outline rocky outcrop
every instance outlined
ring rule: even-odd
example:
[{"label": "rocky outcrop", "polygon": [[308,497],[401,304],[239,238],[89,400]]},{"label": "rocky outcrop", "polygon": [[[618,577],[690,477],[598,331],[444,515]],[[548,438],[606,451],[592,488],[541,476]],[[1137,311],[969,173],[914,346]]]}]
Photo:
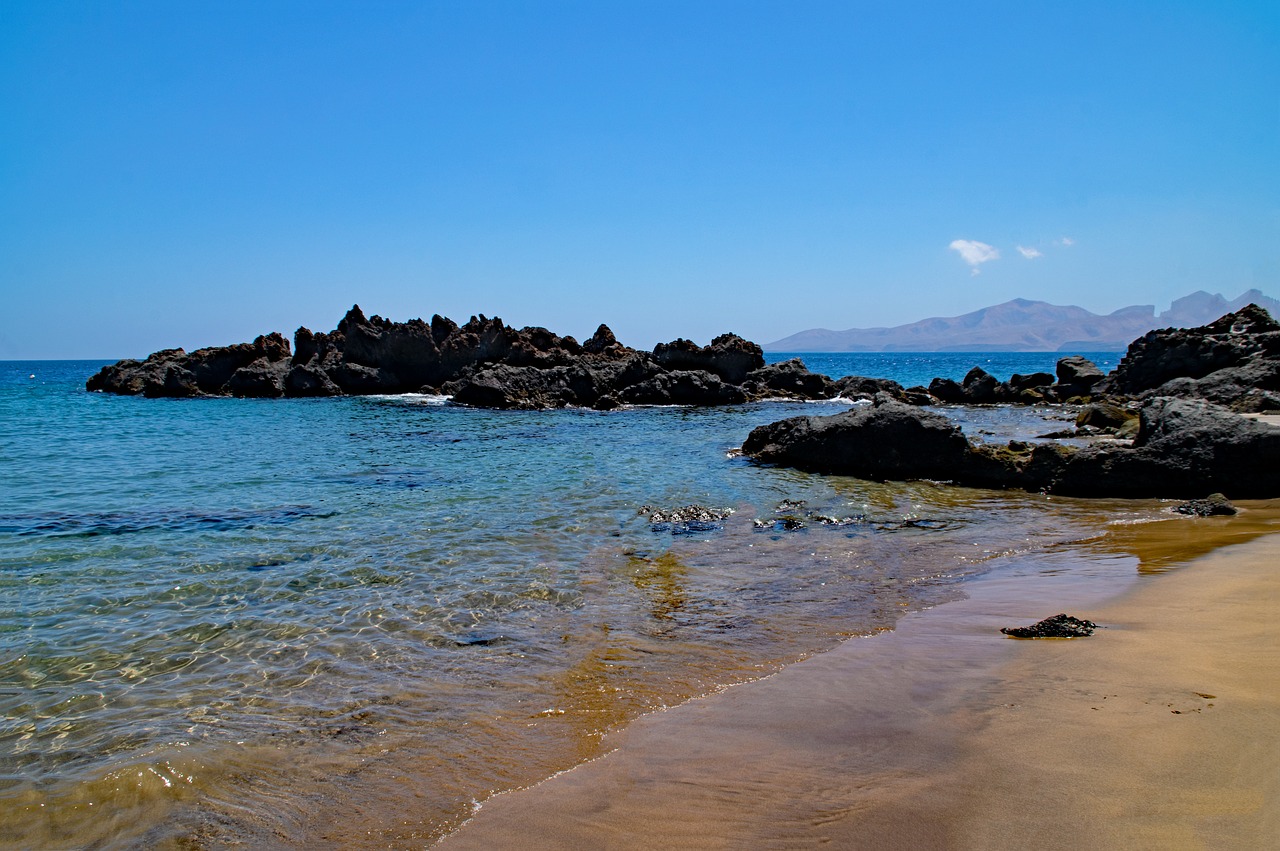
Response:
[{"label": "rocky outcrop", "polygon": [[1081,397],[1089,395],[1097,383],[1106,376],[1093,362],[1082,356],[1075,355],[1059,359],[1056,365],[1056,383],[1055,392],[1058,398],[1064,401],[1073,397]]},{"label": "rocky outcrop", "polygon": [[728,384],[740,385],[746,380],[749,373],[766,366],[761,347],[734,334],[725,334],[714,338],[708,347],[700,347],[686,339],[678,339],[670,343],[658,344],[653,351],[654,360],[665,369],[675,371],[710,372]]},{"label": "rocky outcrop", "polygon": [[1059,359],[1054,374],[1013,375],[1003,383],[976,366],[960,381],[936,377],[927,388],[928,395],[944,404],[1036,404],[1062,402],[1084,403],[1107,397],[1117,402],[1161,396],[1208,400],[1246,413],[1280,409],[1280,325],[1263,309],[1252,303],[1205,326],[1194,328],[1170,328],[1153,331],[1134,341],[1114,373],[1105,376],[1090,360],[1078,355]]},{"label": "rocky outcrop", "polygon": [[750,433],[741,451],[756,460],[814,471],[883,480],[930,479],[980,487],[1013,488],[1079,496],[1199,498],[1218,491],[1232,498],[1265,498],[1280,495],[1280,429],[1205,402],[1163,398],[1151,399],[1140,409],[1138,431],[1131,445],[1112,440],[1078,448],[1048,443],[1013,442],[1000,446],[969,442],[956,424],[944,417],[879,396],[871,406],[827,417],[796,417],[759,427]]},{"label": "rocky outcrop", "polygon": [[1280,410],[1280,325],[1261,307],[1250,304],[1207,325],[1195,328],[1169,328],[1152,331],[1132,343],[1115,371],[1097,384],[1095,389],[1098,394],[1144,398],[1163,396],[1208,400],[1241,411]]},{"label": "rocky outcrop", "polygon": [[441,316],[400,322],[365,314],[355,305],[330,333],[298,328],[292,348],[280,333],[260,337],[252,343],[203,349],[189,353],[179,348],[157,352],[144,361],[126,360],[104,368],[87,382],[87,389],[131,395],[196,397],[201,396],[280,397],[354,395],[440,391],[453,394],[455,403],[485,407],[538,409],[572,405],[607,409],[623,403],[705,405],[739,404],[750,399],[793,395],[797,381],[808,399],[835,395],[832,381],[799,368],[766,369],[759,347],[733,334],[720,335],[704,348],[684,339],[657,346],[652,353],[626,348],[604,324],[583,344],[540,327],[512,328],[497,318],[473,317],[463,326]]},{"label": "rocky outcrop", "polygon": [[[1001,382],[980,367],[974,366],[961,382],[941,377],[933,379],[926,392],[939,402],[954,404],[1039,404],[1063,400],[1080,395],[1076,390],[1077,385],[1060,385],[1055,382],[1055,375],[1045,372],[1039,372],[1026,375],[1014,374],[1006,382]],[[1101,378],[1102,373],[1087,360],[1077,355],[1070,359],[1059,360],[1059,369],[1066,360],[1078,361],[1093,368]]]},{"label": "rocky outcrop", "polygon": [[875,479],[936,478],[945,467],[963,464],[971,447],[958,427],[944,416],[901,403],[881,394],[872,406],[857,407],[831,416],[805,416],[790,418],[754,429],[742,446],[742,453],[756,460],[820,472],[843,474]]},{"label": "rocky outcrop", "polygon": [[1180,514],[1203,517],[1216,516],[1231,516],[1238,513],[1238,509],[1221,493],[1214,493],[1205,498],[1187,501],[1175,507],[1174,511]]},{"label": "rocky outcrop", "polygon": [[745,392],[753,398],[786,397],[802,399],[828,399],[837,395],[837,385],[828,376],[811,372],[800,359],[796,358],[755,369],[748,373],[742,385]]}]

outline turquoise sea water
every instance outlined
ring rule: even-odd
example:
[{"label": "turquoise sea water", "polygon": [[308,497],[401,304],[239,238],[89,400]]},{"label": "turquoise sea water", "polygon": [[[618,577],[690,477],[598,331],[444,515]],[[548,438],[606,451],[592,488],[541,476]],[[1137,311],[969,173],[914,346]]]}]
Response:
[{"label": "turquoise sea water", "polygon": [[[97,362],[3,362],[0,379],[0,844],[13,847],[219,846],[230,842],[303,847],[420,846],[465,818],[474,799],[537,780],[596,754],[601,735],[641,713],[759,675],[848,636],[890,627],[898,616],[956,595],[965,577],[997,568],[1008,557],[1098,535],[1108,521],[1154,515],[1156,502],[1106,504],[915,483],[880,484],[757,466],[731,454],[754,426],[790,415],[839,411],[846,403],[768,403],[721,409],[641,408],[612,411],[498,412],[456,408],[424,396],[286,400],[151,400],[86,393],[83,384]],[[805,355],[810,367],[837,376],[854,372],[922,384],[936,374],[959,378],[977,363],[998,377],[1052,368],[1057,355]],[[996,407],[965,425],[996,436],[1038,434],[1054,412]],[[672,508],[693,502],[734,511],[724,522],[693,530],[651,526],[643,507]],[[784,530],[783,514],[805,521],[802,529]]]}]

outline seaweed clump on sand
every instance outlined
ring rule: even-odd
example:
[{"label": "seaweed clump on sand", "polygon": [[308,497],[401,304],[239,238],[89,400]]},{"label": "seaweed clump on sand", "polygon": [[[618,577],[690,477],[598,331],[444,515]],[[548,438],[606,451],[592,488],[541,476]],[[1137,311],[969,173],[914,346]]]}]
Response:
[{"label": "seaweed clump on sand", "polygon": [[1066,638],[1089,637],[1097,627],[1096,623],[1060,613],[1060,614],[1047,618],[1027,627],[1006,627],[999,630],[1004,634],[1017,638]]}]

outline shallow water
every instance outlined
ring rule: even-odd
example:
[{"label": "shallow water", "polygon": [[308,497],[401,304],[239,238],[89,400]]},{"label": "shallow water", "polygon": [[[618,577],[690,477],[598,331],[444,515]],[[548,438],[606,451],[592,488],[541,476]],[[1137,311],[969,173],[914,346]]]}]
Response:
[{"label": "shallow water", "polygon": [[[1080,501],[916,483],[880,484],[765,467],[729,455],[754,426],[793,414],[841,411],[843,403],[772,403],[729,409],[644,408],[614,411],[495,412],[453,408],[423,396],[295,400],[144,400],[82,392],[95,363],[0,363],[0,473],[0,706],[0,842],[11,846],[112,847],[135,844],[420,845],[453,826],[490,792],[530,783],[596,754],[603,733],[642,713],[760,675],[850,636],[890,628],[901,614],[955,597],[964,579],[999,567],[1008,556],[1098,537],[1115,521],[1163,517],[1161,503]],[[639,509],[690,504],[734,509],[725,521],[689,535],[653,527]],[[992,408],[979,430],[1028,436],[1045,423],[1034,410]]]}]

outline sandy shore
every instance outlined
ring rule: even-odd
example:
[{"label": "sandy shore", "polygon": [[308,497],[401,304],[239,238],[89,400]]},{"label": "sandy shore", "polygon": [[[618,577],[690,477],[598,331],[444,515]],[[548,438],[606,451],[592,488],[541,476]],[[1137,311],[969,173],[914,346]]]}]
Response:
[{"label": "sandy shore", "polygon": [[[1120,534],[1109,546],[1134,555],[1065,552],[1054,558],[1094,559],[1097,575],[1087,583],[1040,567],[1033,576],[1011,571],[973,584],[970,599],[907,617],[893,633],[852,641],[758,681],[642,719],[612,738],[614,752],[532,788],[490,799],[469,824],[441,844],[446,848],[942,848],[1280,848],[1280,534],[1280,503],[1271,501],[1240,518],[1171,521]],[[1107,627],[1090,639],[1017,641],[998,635],[999,626],[1028,623],[1060,610],[1094,620]],[[1192,538],[1200,551],[1231,543],[1172,571],[1138,577],[1175,561],[1176,541]]]}]

